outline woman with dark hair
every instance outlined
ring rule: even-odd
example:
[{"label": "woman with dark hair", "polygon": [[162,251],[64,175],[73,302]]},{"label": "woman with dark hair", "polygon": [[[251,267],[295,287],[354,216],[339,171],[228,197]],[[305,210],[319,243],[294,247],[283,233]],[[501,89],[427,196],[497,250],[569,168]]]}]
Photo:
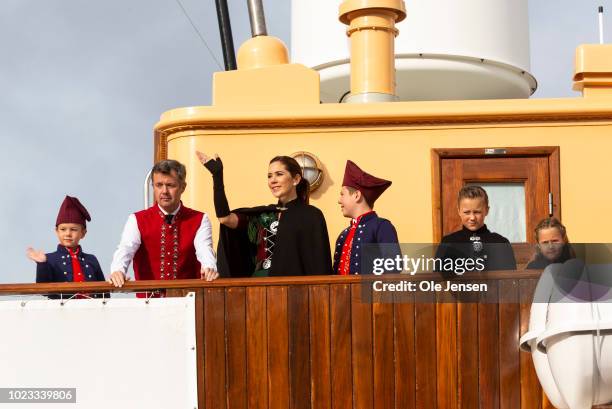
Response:
[{"label": "woman with dark hair", "polygon": [[557,219],[552,217],[541,220],[535,228],[535,236],[537,244],[537,251],[532,261],[529,262],[526,269],[545,269],[549,264],[558,263],[563,263],[570,259],[575,258],[574,252],[569,243],[565,226]]},{"label": "woman with dark hair", "polygon": [[270,161],[268,171],[268,186],[273,196],[278,200],[278,204],[230,210],[224,189],[223,176],[223,164],[218,156],[211,158],[200,152],[196,152],[200,162],[212,173],[215,211],[221,225],[218,248],[218,272],[225,277],[264,276],[288,276],[322,274],[332,274],[328,233],[324,216],[319,209],[308,204],[309,198],[309,183],[302,175],[302,170],[296,160],[287,156],[277,156]]}]

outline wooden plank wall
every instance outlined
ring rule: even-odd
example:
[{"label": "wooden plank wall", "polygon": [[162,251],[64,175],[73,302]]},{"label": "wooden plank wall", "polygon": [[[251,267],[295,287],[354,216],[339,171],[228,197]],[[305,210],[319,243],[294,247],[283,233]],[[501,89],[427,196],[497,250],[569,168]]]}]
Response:
[{"label": "wooden plank wall", "polygon": [[[527,331],[531,301],[541,271],[520,271],[488,272],[456,279],[488,283],[490,291],[461,303],[451,302],[441,293],[394,293],[388,303],[363,301],[362,296],[382,301],[370,291],[362,292],[362,286],[373,280],[417,282],[442,279],[437,274],[366,276],[319,276],[231,279],[221,279],[211,282],[200,280],[130,281],[120,290],[104,282],[17,284],[0,284],[0,296],[59,293],[165,290],[166,296],[183,296],[190,291],[196,291],[196,324],[199,409],[303,408],[360,409],[376,408],[547,409],[552,408],[539,385],[530,354],[518,351],[519,336]],[[596,409],[612,409],[612,405],[599,405]]]},{"label": "wooden plank wall", "polygon": [[213,409],[289,408],[378,409],[446,408],[525,409],[550,407],[544,398],[535,374],[530,355],[518,350],[519,335],[527,330],[530,303],[537,279],[506,279],[488,280],[490,291],[486,297],[471,303],[439,302],[434,295],[396,295],[393,303],[362,303],[362,284],[335,282],[324,284],[245,285],[197,289],[198,323],[199,354],[203,359],[199,366],[200,408]]}]

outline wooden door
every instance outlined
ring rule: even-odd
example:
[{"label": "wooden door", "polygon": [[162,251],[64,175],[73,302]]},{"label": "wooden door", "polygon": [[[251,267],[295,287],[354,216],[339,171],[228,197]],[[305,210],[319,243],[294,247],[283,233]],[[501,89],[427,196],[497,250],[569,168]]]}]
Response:
[{"label": "wooden door", "polygon": [[442,160],[442,211],[443,217],[442,228],[442,236],[461,229],[461,222],[457,210],[457,194],[462,187],[469,183],[481,184],[486,183],[518,183],[524,186],[524,193],[527,232],[526,237],[528,242],[533,242],[533,237],[531,233],[539,221],[549,215],[549,184],[548,161],[546,157],[531,157],[527,158],[469,158],[465,159],[455,158]]},{"label": "wooden door", "polygon": [[[442,236],[462,228],[457,209],[457,193],[465,184],[500,183],[518,183],[524,187],[526,243],[534,243],[533,230],[541,219],[551,216],[560,217],[559,147],[529,147],[525,148],[438,149],[432,149],[433,183],[434,241],[438,242]],[[515,245],[515,252],[520,265],[519,259],[528,258],[532,251],[530,246]],[[521,251],[526,253],[523,258]]]}]

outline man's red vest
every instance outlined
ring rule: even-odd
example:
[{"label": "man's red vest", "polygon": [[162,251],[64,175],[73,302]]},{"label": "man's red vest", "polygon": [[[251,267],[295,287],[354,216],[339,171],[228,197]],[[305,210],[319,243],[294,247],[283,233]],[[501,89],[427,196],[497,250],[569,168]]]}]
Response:
[{"label": "man's red vest", "polygon": [[194,239],[202,221],[203,213],[188,208],[182,205],[179,211],[174,217],[170,225],[165,222],[164,215],[155,203],[151,208],[135,213],[138,227],[141,237],[141,244],[134,257],[133,264],[136,280],[185,279],[200,278],[200,264],[197,259],[194,243]]}]

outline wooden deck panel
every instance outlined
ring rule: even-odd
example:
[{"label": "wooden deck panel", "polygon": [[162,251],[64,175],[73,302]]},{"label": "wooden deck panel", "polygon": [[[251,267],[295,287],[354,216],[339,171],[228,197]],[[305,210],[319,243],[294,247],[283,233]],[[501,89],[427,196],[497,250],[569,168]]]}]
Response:
[{"label": "wooden deck panel", "polygon": [[[536,377],[530,355],[518,350],[518,337],[527,330],[530,303],[539,272],[495,272],[471,279],[488,283],[490,292],[477,302],[461,303],[438,298],[433,294],[393,294],[394,302],[373,303],[364,301],[370,290],[363,290],[374,277],[314,277],[219,280],[213,283],[185,280],[170,283],[151,282],[129,283],[131,289],[171,288],[179,294],[191,289],[196,291],[196,325],[200,408],[330,408],[334,409],[405,408],[547,408],[547,404]],[[0,285],[0,293],[74,291],[74,284],[36,286]],[[439,277],[385,276],[385,281],[434,279]],[[105,284],[96,284],[100,289],[109,290]]]}]

